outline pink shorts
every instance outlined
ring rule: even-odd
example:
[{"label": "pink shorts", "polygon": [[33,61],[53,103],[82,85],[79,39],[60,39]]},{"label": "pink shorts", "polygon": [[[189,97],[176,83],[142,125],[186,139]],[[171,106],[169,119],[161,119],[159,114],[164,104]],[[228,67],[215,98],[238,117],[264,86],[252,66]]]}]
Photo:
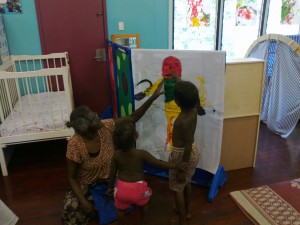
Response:
[{"label": "pink shorts", "polygon": [[115,189],[115,204],[116,208],[121,209],[127,209],[132,205],[143,206],[147,204],[152,194],[152,190],[151,189],[145,181],[141,181],[130,183],[132,182],[126,182],[119,180],[118,179]]}]

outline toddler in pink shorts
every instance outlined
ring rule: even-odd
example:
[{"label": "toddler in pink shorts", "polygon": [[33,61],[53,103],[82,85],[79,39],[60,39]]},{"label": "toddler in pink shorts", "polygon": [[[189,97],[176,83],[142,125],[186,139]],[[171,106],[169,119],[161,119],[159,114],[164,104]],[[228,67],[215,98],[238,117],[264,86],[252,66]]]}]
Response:
[{"label": "toddler in pink shorts", "polygon": [[131,182],[125,182],[121,180],[117,180],[116,186],[114,190],[115,200],[115,204],[116,208],[121,209],[128,209],[131,205],[144,206],[148,203],[152,194],[152,190],[151,189],[145,181]]},{"label": "toddler in pink shorts", "polygon": [[161,161],[152,156],[151,154],[144,150],[140,150],[133,147],[138,136],[138,134],[133,123],[127,120],[121,120],[116,124],[113,136],[113,141],[116,149],[111,162],[111,167],[109,179],[109,184],[107,194],[112,196],[115,178],[118,176],[115,189],[115,205],[118,210],[118,224],[124,224],[125,215],[126,211],[132,204],[142,208],[142,224],[147,224],[148,204],[152,191],[144,179],[144,161],[152,165],[165,169],[179,169],[184,171],[187,166],[187,163],[177,163]]}]

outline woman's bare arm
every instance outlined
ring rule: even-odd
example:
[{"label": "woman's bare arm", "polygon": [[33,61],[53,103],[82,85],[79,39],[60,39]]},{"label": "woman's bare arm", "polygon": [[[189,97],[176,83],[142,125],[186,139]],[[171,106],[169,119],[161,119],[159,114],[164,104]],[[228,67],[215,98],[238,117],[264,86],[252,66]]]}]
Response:
[{"label": "woman's bare arm", "polygon": [[77,180],[77,175],[79,168],[80,165],[77,163],[76,163],[69,159],[67,159],[67,166],[68,178],[71,188],[78,198],[80,202],[82,202],[86,199],[85,198],[83,191],[81,190],[79,182]]},{"label": "woman's bare arm", "polygon": [[73,192],[74,192],[77,197],[79,202],[83,208],[88,214],[93,215],[95,214],[95,212],[93,204],[91,203],[86,199],[84,194],[77,179],[77,175],[79,168],[80,164],[76,163],[69,159],[67,159],[67,167],[68,177],[69,183]]}]

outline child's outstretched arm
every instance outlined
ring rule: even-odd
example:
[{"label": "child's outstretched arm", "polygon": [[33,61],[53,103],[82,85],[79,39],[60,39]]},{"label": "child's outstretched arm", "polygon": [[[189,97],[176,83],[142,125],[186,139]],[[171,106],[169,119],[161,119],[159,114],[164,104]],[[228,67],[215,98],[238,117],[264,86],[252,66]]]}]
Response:
[{"label": "child's outstretched arm", "polygon": [[188,168],[187,167],[188,164],[184,162],[176,163],[168,162],[160,160],[159,160],[154,157],[148,152],[144,150],[140,150],[144,161],[154,166],[164,169],[178,169],[182,171],[184,171]]},{"label": "child's outstretched arm", "polygon": [[111,162],[111,165],[109,178],[108,189],[106,193],[107,195],[111,196],[113,194],[114,184],[115,179],[117,172],[117,168],[115,159],[115,155],[114,155]]},{"label": "child's outstretched arm", "polygon": [[164,91],[161,91],[162,85],[163,87],[163,82],[160,82],[157,88],[154,92],[147,100],[147,101],[130,115],[125,117],[123,117],[117,120],[119,120],[126,119],[131,121],[131,122],[135,123],[142,117],[152,104],[160,95],[164,94]]},{"label": "child's outstretched arm", "polygon": [[132,121],[133,122],[135,123],[136,122],[141,118],[152,104],[158,97],[164,93],[164,92],[161,91],[162,85],[163,87],[163,82],[160,82],[160,83],[157,88],[148,100],[139,108],[135,111],[129,116]]}]

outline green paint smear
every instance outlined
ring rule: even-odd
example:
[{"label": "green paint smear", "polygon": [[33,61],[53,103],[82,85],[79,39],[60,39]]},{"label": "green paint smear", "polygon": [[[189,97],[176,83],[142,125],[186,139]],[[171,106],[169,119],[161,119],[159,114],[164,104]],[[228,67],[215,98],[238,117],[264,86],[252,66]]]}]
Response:
[{"label": "green paint smear", "polygon": [[121,69],[121,65],[120,58],[121,57],[117,56],[117,67],[119,71]]},{"label": "green paint smear", "polygon": [[122,104],[121,109],[121,117],[122,117],[126,116],[126,112],[124,106]]},{"label": "green paint smear", "polygon": [[132,114],[133,110],[132,112],[132,103],[129,103],[128,106],[128,111],[129,115]]}]

